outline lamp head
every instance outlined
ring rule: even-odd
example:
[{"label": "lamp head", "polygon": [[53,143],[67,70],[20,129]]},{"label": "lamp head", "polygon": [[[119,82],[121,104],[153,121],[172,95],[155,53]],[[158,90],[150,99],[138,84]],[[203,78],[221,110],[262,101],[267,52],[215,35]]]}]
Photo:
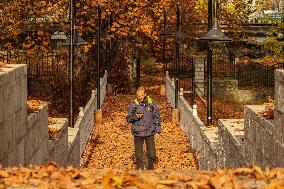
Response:
[{"label": "lamp head", "polygon": [[213,26],[208,32],[208,33],[204,35],[206,36],[201,37],[200,40],[215,41],[232,41],[232,39],[231,39],[224,34],[220,29],[219,30],[218,24],[216,16],[214,19]]}]

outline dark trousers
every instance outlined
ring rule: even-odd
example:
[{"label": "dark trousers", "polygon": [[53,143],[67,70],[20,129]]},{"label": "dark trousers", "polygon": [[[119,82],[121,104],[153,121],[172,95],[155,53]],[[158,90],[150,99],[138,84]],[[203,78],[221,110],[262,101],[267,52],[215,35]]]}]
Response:
[{"label": "dark trousers", "polygon": [[153,164],[156,152],[155,146],[154,135],[152,136],[144,137],[140,137],[134,136],[135,151],[136,161],[136,165],[137,169],[144,169],[144,163],[143,148],[144,140],[146,144],[146,151],[148,163],[147,169],[152,170],[153,168]]}]

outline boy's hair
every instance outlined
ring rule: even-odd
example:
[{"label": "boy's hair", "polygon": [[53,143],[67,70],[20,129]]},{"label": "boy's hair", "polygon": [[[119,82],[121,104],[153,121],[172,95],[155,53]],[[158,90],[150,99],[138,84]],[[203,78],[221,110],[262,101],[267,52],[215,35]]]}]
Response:
[{"label": "boy's hair", "polygon": [[145,95],[147,93],[144,87],[139,87],[136,92],[137,93],[144,92]]}]

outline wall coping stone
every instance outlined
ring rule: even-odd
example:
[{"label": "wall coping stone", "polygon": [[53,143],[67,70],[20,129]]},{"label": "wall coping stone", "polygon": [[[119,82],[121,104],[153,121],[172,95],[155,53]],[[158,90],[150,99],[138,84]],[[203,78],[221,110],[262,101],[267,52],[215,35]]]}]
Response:
[{"label": "wall coping stone", "polygon": [[274,77],[277,82],[279,82],[284,83],[284,70],[276,69],[275,72],[275,77]]},{"label": "wall coping stone", "polygon": [[79,133],[79,128],[74,128],[68,127],[68,151],[70,150],[73,145],[76,138]]},{"label": "wall coping stone", "polygon": [[218,122],[218,129],[222,130],[223,131],[228,131],[226,132],[230,133],[229,138],[231,141],[234,141],[234,144],[242,153],[243,151],[242,145],[246,142],[244,142],[244,119],[219,119]]},{"label": "wall coping stone", "polygon": [[[64,132],[63,132],[65,129],[65,127],[68,127],[68,119],[66,118],[53,118],[53,121],[56,123],[52,124],[49,124],[48,127],[60,129],[60,130],[55,136],[55,138],[60,138],[61,136]],[[53,140],[49,140],[50,144]]]},{"label": "wall coping stone", "polygon": [[264,129],[268,131],[271,135],[273,132],[273,128],[275,124],[275,120],[273,119],[267,119],[258,114],[262,112],[265,110],[265,105],[246,105],[244,108],[244,112],[250,115],[259,123],[260,123],[260,126],[264,127]]},{"label": "wall coping stone", "polygon": [[[12,82],[18,78],[21,77],[26,77],[27,69],[27,65],[25,64],[6,64],[5,66],[0,68],[0,87],[1,87],[10,82]],[[13,74],[13,76],[11,76],[8,78],[7,79],[7,74]],[[25,73],[24,75],[22,74],[23,72]],[[10,79],[11,81],[7,80]]]},{"label": "wall coping stone", "polygon": [[204,140],[205,140],[206,143],[210,145],[210,147],[215,155],[217,155],[218,151],[220,146],[218,138],[218,127],[204,127],[206,128],[201,128],[201,135],[202,135]]},{"label": "wall coping stone", "polygon": [[33,128],[31,127],[35,125],[34,124],[37,120],[38,122],[39,117],[41,117],[41,115],[47,112],[48,112],[48,104],[47,102],[43,102],[45,103],[41,104],[37,110],[28,114],[26,121],[27,121],[27,128],[28,130]]}]

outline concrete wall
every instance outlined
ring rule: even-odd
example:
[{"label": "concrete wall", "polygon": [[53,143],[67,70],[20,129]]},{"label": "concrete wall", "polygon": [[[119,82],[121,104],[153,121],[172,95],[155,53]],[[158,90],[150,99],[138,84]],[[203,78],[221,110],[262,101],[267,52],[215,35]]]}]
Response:
[{"label": "concrete wall", "polygon": [[[218,128],[214,127],[209,128],[204,125],[198,116],[192,116],[192,109],[180,92],[178,108],[180,109],[180,125],[188,138],[192,149],[196,151],[197,158],[199,162],[199,169],[215,169],[221,167],[241,167],[248,166],[255,164],[262,168],[284,166],[284,82],[284,70],[278,70],[275,75],[275,92],[276,108],[274,114],[274,119],[267,119],[260,115],[265,109],[265,105],[255,105],[245,106],[244,111],[244,119],[225,119],[219,120]],[[174,99],[174,87],[173,83],[167,75],[166,80],[166,86],[168,98],[173,107]]]},{"label": "concrete wall", "polygon": [[247,165],[245,159],[245,152],[244,147],[243,149],[245,143],[244,140],[244,120],[242,119],[221,119],[220,121],[219,119],[218,132],[218,139],[220,143],[222,156],[221,154],[222,159],[219,161],[222,163],[222,167],[242,167]]},{"label": "concrete wall", "polygon": [[275,154],[276,158],[275,160],[275,164],[278,165],[284,166],[284,117],[284,70],[277,70],[275,74],[275,97],[276,105],[274,114],[275,120],[275,126],[273,131],[274,135],[275,143],[274,148],[275,146]]},{"label": "concrete wall", "polygon": [[[218,141],[216,140],[218,137],[216,133],[218,128],[207,128],[203,123],[198,116],[194,117],[192,114],[192,109],[182,95],[180,95],[179,100],[178,107],[180,111],[180,121],[181,119],[180,125],[189,140],[190,146],[196,153],[197,158],[199,163],[199,168],[205,170],[216,169],[220,164],[219,160],[220,153],[220,149]],[[172,106],[174,105],[174,87],[173,83],[167,75],[166,80],[166,86],[168,99]]]},{"label": "concrete wall", "polygon": [[68,127],[68,156],[67,165],[79,166],[80,164],[80,157],[81,157],[79,153],[77,152],[80,152],[80,130],[77,128],[72,128]]},{"label": "concrete wall", "polygon": [[[48,142],[48,107],[46,102],[45,104],[39,107],[38,111],[29,114],[27,118],[26,130],[26,134],[24,138],[25,143],[24,144],[24,153],[25,161],[24,165],[27,166],[30,164],[36,165],[41,164],[45,162],[49,159]],[[20,146],[18,146],[18,148],[23,148]]]},{"label": "concrete wall", "polygon": [[[95,124],[94,115],[96,108],[96,90],[92,91],[92,95],[86,106],[83,109],[83,115],[78,117],[74,127],[79,129],[80,131],[80,158],[83,153],[86,145],[94,128]],[[106,71],[105,74],[103,78],[101,78],[100,94],[101,104],[102,104],[106,95],[107,74],[107,72]]]},{"label": "concrete wall", "polygon": [[65,118],[53,118],[54,124],[49,125],[49,127],[57,128],[60,129],[60,132],[55,135],[54,140],[49,140],[49,160],[54,161],[58,164],[64,166],[62,165],[67,165],[68,157],[67,158],[68,152],[68,120]]},{"label": "concrete wall", "polygon": [[[48,122],[48,108],[47,103],[40,106],[38,110],[28,115],[27,110],[27,65],[16,65],[12,64],[0,68],[0,153],[0,163],[4,166],[19,166],[38,165],[51,160],[56,162],[60,165],[67,165],[80,166],[80,158],[87,142],[94,127],[94,119],[96,96],[94,92],[88,103],[83,109],[84,115],[80,116],[76,122],[75,128],[68,128],[68,120],[65,118],[53,118],[53,123],[49,125]],[[102,104],[106,94],[107,72],[101,80],[101,102]],[[54,127],[61,130],[56,134],[54,139],[49,140],[48,127]]]},{"label": "concrete wall", "polygon": [[93,130],[95,124],[94,119],[95,105],[96,97],[94,93],[94,91],[90,99],[87,104],[84,108],[83,111],[83,115],[78,117],[74,127],[79,129],[80,131],[80,148],[79,153],[80,151],[80,157],[81,157],[89,138]]},{"label": "concrete wall", "polygon": [[0,162],[4,166],[11,165],[16,166],[25,164],[24,152],[25,138],[27,132],[26,129],[27,107],[26,105],[27,97],[27,66],[23,65],[8,65],[5,67],[1,67],[0,70],[0,145]]},{"label": "concrete wall", "polygon": [[226,79],[214,79],[212,85],[213,85],[212,87],[214,96],[223,97],[228,97],[232,98],[237,93],[238,89],[238,80]]}]

